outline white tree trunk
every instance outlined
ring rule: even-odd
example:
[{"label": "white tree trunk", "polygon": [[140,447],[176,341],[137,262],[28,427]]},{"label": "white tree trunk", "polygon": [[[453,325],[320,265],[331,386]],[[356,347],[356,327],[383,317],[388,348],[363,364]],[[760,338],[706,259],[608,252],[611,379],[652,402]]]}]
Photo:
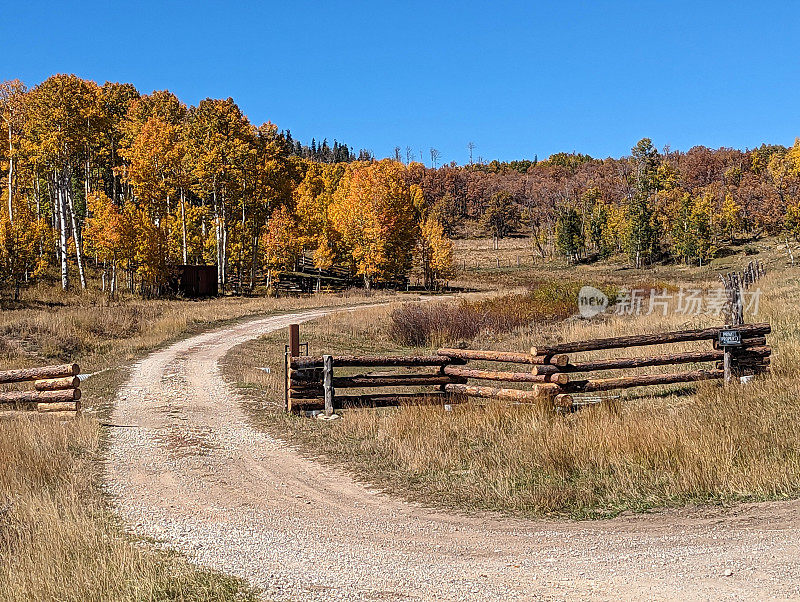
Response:
[{"label": "white tree trunk", "polygon": [[217,201],[216,182],[214,182],[213,197],[214,214],[216,247],[217,275],[218,279],[218,288],[220,292],[223,291],[222,249],[222,238],[219,207]]},{"label": "white tree trunk", "polygon": [[82,289],[86,289],[86,281],[83,267],[83,263],[81,239],[77,225],[78,225],[73,203],[71,190],[67,189],[66,194],[70,216],[74,241],[76,250],[76,257],[80,281]]},{"label": "white tree trunk", "polygon": [[256,274],[257,268],[257,260],[259,248],[259,238],[256,231],[253,237],[253,251],[251,264],[250,277],[250,283],[249,288],[252,293],[255,285]]},{"label": "white tree trunk", "polygon": [[13,192],[14,162],[13,155],[13,147],[12,130],[11,119],[9,119],[8,131],[9,153],[8,157],[9,159],[8,182],[8,206],[9,222],[13,224],[13,204],[12,206]]},{"label": "white tree trunk", "polygon": [[58,211],[59,233],[59,250],[61,266],[61,278],[63,290],[68,290],[69,286],[67,239],[66,204],[66,194],[63,174],[57,184]]},{"label": "white tree trunk", "polygon": [[225,195],[223,193],[221,207],[221,227],[222,237],[221,260],[221,271],[223,290],[227,282],[227,228]]},{"label": "white tree trunk", "polygon": [[182,233],[182,251],[183,263],[184,265],[188,264],[187,239],[187,235],[185,213],[185,194],[183,189],[181,187],[180,194],[181,211]]}]

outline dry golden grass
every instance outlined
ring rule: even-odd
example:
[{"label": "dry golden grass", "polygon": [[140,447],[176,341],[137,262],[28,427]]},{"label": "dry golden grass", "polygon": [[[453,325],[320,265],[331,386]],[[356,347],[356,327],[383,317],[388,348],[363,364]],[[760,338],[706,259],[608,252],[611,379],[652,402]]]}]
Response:
[{"label": "dry golden grass", "polygon": [[[685,282],[709,281],[709,267],[714,270],[739,270],[752,260],[759,260],[770,269],[774,267],[779,269],[786,264],[787,257],[784,245],[777,238],[766,238],[753,242],[741,242],[734,246],[722,248],[710,266],[659,264],[636,270],[631,268],[629,259],[621,255],[608,260],[574,266],[569,266],[563,258],[550,256],[543,259],[527,236],[499,239],[498,249],[494,249],[492,240],[487,238],[470,238],[454,240],[454,259],[455,275],[450,284],[454,286],[492,290],[521,286],[525,287],[545,275],[557,281],[579,281],[615,285],[626,283],[630,286],[635,282],[649,286],[679,280]],[[758,252],[754,255],[747,254],[753,250]]]},{"label": "dry golden grass", "polygon": [[37,292],[28,290],[22,302],[6,306],[0,315],[0,365],[3,369],[64,361],[79,361],[84,372],[103,371],[85,381],[83,404],[87,410],[81,419],[64,422],[29,413],[0,412],[0,600],[249,600],[257,597],[244,582],[214,572],[197,569],[177,554],[160,551],[148,543],[125,536],[109,509],[100,478],[104,452],[104,431],[93,415],[104,416],[131,360],[158,346],[192,331],[248,316],[314,306],[343,304],[376,299],[357,294],[284,299],[254,298],[224,298],[203,301],[149,300],[127,298],[111,303],[99,294],[74,295],[43,288]]},{"label": "dry golden grass", "polygon": [[91,372],[125,363],[158,345],[212,324],[221,324],[227,321],[293,309],[353,303],[385,296],[381,293],[366,295],[362,292],[289,298],[247,297],[225,297],[207,300],[144,300],[130,296],[115,302],[96,292],[87,292],[81,296],[70,293],[61,293],[50,288],[37,293],[35,289],[26,290],[26,296],[37,295],[39,300],[27,300],[0,311],[0,366],[40,365],[45,361],[80,361],[84,371]]},{"label": "dry golden grass", "polygon": [[0,425],[0,516],[0,600],[16,601],[31,600],[87,601],[128,600],[256,600],[256,594],[239,580],[193,567],[178,555],[162,551],[123,536],[98,489],[98,472],[102,455],[101,430],[97,422],[88,418],[65,422],[17,417],[3,419]]},{"label": "dry golden grass", "polygon": [[[343,411],[341,421],[326,423],[268,412],[265,403],[253,402],[253,416],[265,426],[277,430],[306,452],[341,464],[365,480],[428,503],[470,509],[489,509],[528,515],[553,514],[588,518],[656,507],[796,497],[800,494],[800,376],[797,369],[800,352],[800,271],[788,270],[771,275],[760,283],[764,291],[760,314],[753,321],[771,321],[774,331],[769,339],[774,349],[772,373],[747,384],[721,388],[717,382],[628,390],[619,397],[563,417],[540,407],[473,402],[446,412],[438,406],[408,406],[395,409]],[[504,334],[482,333],[473,342],[476,347],[523,350],[536,343],[668,330],[720,323],[715,316],[673,316],[614,317],[602,320],[570,320],[557,324],[536,324]],[[365,316],[344,314],[303,325],[303,338],[311,342],[311,353],[400,351],[385,334],[385,307]],[[258,400],[258,388],[266,388],[271,399],[282,395],[281,335],[274,335],[234,350],[226,371],[229,379],[252,386]],[[649,355],[640,348],[593,355]],[[250,356],[261,366],[271,366],[271,374],[251,369]],[[691,369],[687,366],[644,369],[649,372]],[[709,342],[684,344],[684,349],[709,348]]]}]

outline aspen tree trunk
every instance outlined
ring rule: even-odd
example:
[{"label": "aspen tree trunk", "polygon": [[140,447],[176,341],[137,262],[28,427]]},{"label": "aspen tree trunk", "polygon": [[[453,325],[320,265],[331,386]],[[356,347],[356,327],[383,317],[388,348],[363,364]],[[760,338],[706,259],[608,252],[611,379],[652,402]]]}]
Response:
[{"label": "aspen tree trunk", "polygon": [[245,248],[244,245],[246,213],[245,212],[245,203],[243,198],[242,201],[242,214],[240,236],[241,243],[237,265],[238,277],[238,285],[237,283],[238,294],[243,294],[244,287],[243,283],[244,253]]},{"label": "aspen tree trunk", "polygon": [[254,227],[253,242],[253,250],[250,274],[250,280],[249,289],[251,292],[254,290],[256,274],[258,252],[259,248],[259,238],[257,230],[256,231]]},{"label": "aspen tree trunk", "polygon": [[36,210],[37,224],[41,219],[41,209],[40,186],[39,175],[37,171],[35,178],[35,187],[36,191],[35,194]]},{"label": "aspen tree trunk", "polygon": [[67,243],[66,201],[65,196],[66,194],[63,173],[57,186],[58,206],[59,236],[59,250],[61,267],[62,290],[68,290],[69,286]]},{"label": "aspen tree trunk", "polygon": [[9,117],[8,132],[9,153],[8,156],[9,161],[8,180],[8,206],[9,222],[13,225],[13,204],[12,206],[13,190],[14,164],[13,153],[13,145],[11,120]]},{"label": "aspen tree trunk", "polygon": [[[47,183],[48,193],[48,198],[50,202],[50,217],[53,228],[56,232],[60,232],[59,207],[59,198],[55,192],[54,194],[54,188],[55,174],[52,178],[48,177]],[[60,262],[60,244],[55,244],[56,259]]]},{"label": "aspen tree trunk", "polygon": [[180,190],[181,215],[182,233],[182,256],[184,265],[188,264],[187,247],[187,234],[185,216],[185,194],[182,187]]},{"label": "aspen tree trunk", "polygon": [[115,172],[116,155],[115,154],[115,145],[112,140],[111,149],[111,166],[112,194],[111,198],[113,203],[116,204],[118,200],[117,199],[117,175]]},{"label": "aspen tree trunk", "polygon": [[216,180],[214,182],[213,194],[212,192],[214,210],[215,224],[216,253],[217,269],[218,287],[221,292],[223,289],[223,277],[221,257],[221,232],[219,212],[219,208],[217,203]]},{"label": "aspen tree trunk", "polygon": [[87,159],[85,164],[84,183],[84,188],[85,198],[88,203],[88,199],[90,192],[91,187],[90,178],[90,160],[88,157],[88,147],[87,149]]},{"label": "aspen tree trunk", "polygon": [[164,253],[167,263],[171,263],[170,248],[170,233],[171,235],[169,216],[170,218],[171,206],[171,200],[169,195],[167,195],[166,200],[166,214],[164,218],[165,244]]},{"label": "aspen tree trunk", "polygon": [[86,282],[83,267],[83,263],[81,239],[77,225],[77,220],[72,197],[72,192],[68,189],[66,195],[68,202],[68,207],[70,215],[72,230],[76,251],[76,257],[79,275],[80,284],[82,289],[86,289]]},{"label": "aspen tree trunk", "polygon": [[227,221],[225,196],[223,193],[221,201],[221,211],[222,217],[221,221],[222,241],[221,259],[222,261],[222,275],[223,293],[227,282],[227,258],[228,260],[227,251]]}]

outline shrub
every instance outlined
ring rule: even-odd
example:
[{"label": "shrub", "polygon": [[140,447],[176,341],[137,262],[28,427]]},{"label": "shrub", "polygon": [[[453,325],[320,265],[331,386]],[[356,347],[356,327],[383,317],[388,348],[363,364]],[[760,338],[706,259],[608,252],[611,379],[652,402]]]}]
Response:
[{"label": "shrub", "polygon": [[563,319],[574,313],[580,284],[550,283],[536,287],[525,293],[508,295],[482,300],[466,300],[421,304],[404,304],[390,314],[389,335],[393,341],[408,346],[424,346],[456,343],[460,341],[469,341],[482,332],[503,333],[529,325],[535,321]]}]

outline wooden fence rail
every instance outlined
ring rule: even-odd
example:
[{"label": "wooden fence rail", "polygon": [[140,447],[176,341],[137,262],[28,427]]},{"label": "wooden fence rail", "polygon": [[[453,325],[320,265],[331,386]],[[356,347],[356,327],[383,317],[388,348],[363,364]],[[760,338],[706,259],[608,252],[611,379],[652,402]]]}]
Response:
[{"label": "wooden fence rail", "polygon": [[[522,403],[545,401],[557,407],[570,407],[576,394],[725,378],[724,362],[729,362],[729,372],[735,376],[756,375],[769,371],[772,349],[766,343],[766,335],[772,331],[768,323],[741,325],[731,328],[719,327],[598,339],[532,347],[530,353],[488,350],[441,348],[432,356],[311,356],[287,357],[287,411],[324,410],[330,414],[336,409],[354,407],[374,407],[431,401],[458,402],[467,397],[490,398]],[[569,354],[641,346],[663,345],[704,340],[715,341],[712,349],[636,357],[622,357],[571,362]],[[575,378],[574,374],[662,366],[711,363],[710,368],[660,374],[634,374],[603,378]],[[396,374],[392,373],[334,374],[337,369],[353,367],[378,368],[435,368],[436,372]],[[435,387],[434,391],[351,394],[341,394],[340,390],[382,387]],[[526,365],[526,370],[498,370],[464,366],[471,361],[495,362]],[[741,337],[741,346],[723,349],[717,343],[722,330],[737,330]],[[518,384],[515,388],[470,384],[470,380]]]},{"label": "wooden fence rail", "polygon": [[[436,356],[363,356],[341,355],[343,356],[333,356],[333,360],[338,367],[381,367],[404,366],[444,366],[454,362],[444,357]],[[323,356],[302,356],[291,358],[289,367],[296,370],[314,368],[323,368]]]},{"label": "wooden fence rail", "polygon": [[[645,346],[716,339],[723,327],[710,328],[662,333],[624,336],[543,346],[536,346],[531,349],[531,355],[544,357],[556,354],[582,352],[623,348],[638,346]],[[771,326],[767,323],[735,326],[731,329],[741,332],[742,338],[770,334]]]},{"label": "wooden fence rail", "polygon": [[76,363],[50,366],[0,371],[0,385],[17,384],[27,382],[32,382],[34,390],[22,390],[0,391],[0,404],[17,406],[21,409],[35,410],[39,412],[58,413],[74,413],[80,410],[80,401],[81,397],[80,382],[78,375],[80,370]]},{"label": "wooden fence rail", "polygon": [[569,357],[558,352],[546,354],[512,352],[479,350],[442,348],[437,350],[438,355],[447,357],[453,359],[495,361],[509,363],[538,364],[550,364],[560,366],[566,365],[569,361]]}]

